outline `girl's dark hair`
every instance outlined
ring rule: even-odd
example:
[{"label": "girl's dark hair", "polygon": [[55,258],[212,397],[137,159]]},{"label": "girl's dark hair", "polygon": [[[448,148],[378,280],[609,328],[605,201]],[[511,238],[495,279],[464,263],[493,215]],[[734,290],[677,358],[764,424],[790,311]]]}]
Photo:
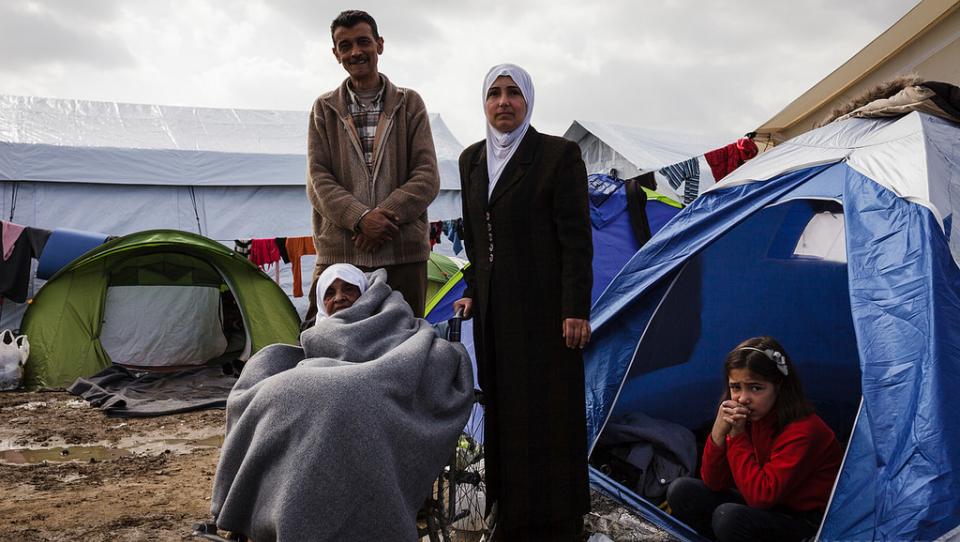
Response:
[{"label": "girl's dark hair", "polygon": [[[777,417],[774,433],[779,433],[790,423],[814,413],[814,408],[805,398],[797,370],[781,344],[771,337],[763,336],[744,340],[726,356],[724,365],[725,371],[725,383],[729,378],[730,372],[735,369],[746,369],[776,386],[777,395],[773,409]],[[787,374],[783,374],[778,366],[777,362],[766,355],[765,350],[779,352],[785,365]],[[725,386],[724,401],[731,398],[729,386]]]}]

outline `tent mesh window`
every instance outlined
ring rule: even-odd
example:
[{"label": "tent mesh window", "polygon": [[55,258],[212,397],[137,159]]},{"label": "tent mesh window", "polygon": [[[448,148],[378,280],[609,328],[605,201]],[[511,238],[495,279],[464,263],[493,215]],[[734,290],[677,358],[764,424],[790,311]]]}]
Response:
[{"label": "tent mesh window", "polygon": [[784,204],[788,210],[784,215],[774,238],[767,253],[767,258],[781,260],[801,260],[834,262],[839,264],[846,263],[844,232],[843,208],[838,202],[826,200],[799,200]]}]

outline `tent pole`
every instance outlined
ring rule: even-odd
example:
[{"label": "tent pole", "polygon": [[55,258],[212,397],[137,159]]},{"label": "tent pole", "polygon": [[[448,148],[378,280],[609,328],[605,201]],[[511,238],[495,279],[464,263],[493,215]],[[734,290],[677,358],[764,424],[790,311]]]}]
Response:
[{"label": "tent pole", "polygon": [[198,228],[198,234],[203,235],[201,223],[198,210],[196,195],[195,191],[195,187],[189,186],[189,191]]}]

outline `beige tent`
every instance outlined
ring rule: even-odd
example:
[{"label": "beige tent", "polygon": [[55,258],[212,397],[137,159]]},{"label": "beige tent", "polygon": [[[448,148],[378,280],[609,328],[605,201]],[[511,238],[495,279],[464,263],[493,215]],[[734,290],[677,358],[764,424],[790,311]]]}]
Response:
[{"label": "beige tent", "polygon": [[960,84],[960,0],[923,0],[897,22],[840,67],[788,105],[772,118],[755,130],[758,134],[756,141],[762,146],[778,143],[810,130],[836,107],[847,102],[867,90],[898,75],[917,74],[925,80]]}]

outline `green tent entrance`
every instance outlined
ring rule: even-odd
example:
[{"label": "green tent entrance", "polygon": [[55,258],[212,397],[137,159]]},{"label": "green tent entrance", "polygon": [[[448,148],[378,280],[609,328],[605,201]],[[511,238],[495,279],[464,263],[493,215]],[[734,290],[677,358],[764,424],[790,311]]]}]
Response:
[{"label": "green tent entrance", "polygon": [[450,279],[460,271],[460,266],[454,259],[431,251],[427,264],[428,283],[425,302],[429,303],[443,287],[447,284]]},{"label": "green tent entrance", "polygon": [[[21,330],[30,337],[31,353],[25,368],[25,384],[29,387],[64,387],[79,377],[88,377],[115,363],[138,366],[200,365],[236,348],[236,357],[244,360],[260,349],[273,343],[297,343],[300,320],[290,300],[276,283],[245,258],[217,242],[195,234],[173,230],[152,230],[123,236],[89,251],[58,271],[37,293],[24,315]],[[223,329],[232,327],[239,331],[239,341],[229,340]],[[239,321],[231,322],[231,308]]]}]

